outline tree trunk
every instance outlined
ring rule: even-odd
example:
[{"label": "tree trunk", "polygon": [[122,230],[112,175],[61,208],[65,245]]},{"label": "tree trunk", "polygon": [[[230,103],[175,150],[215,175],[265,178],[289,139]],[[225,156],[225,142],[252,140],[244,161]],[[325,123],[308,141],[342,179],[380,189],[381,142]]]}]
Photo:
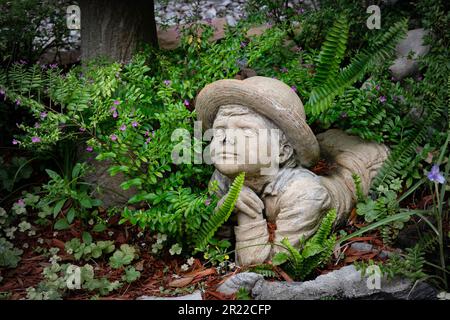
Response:
[{"label": "tree trunk", "polygon": [[128,62],[140,44],[150,44],[154,46],[158,45],[156,29],[156,25],[154,17],[154,1],[138,0],[80,0],[81,22],[81,54],[82,62],[85,63],[93,58],[100,57],[106,57],[118,61]]}]

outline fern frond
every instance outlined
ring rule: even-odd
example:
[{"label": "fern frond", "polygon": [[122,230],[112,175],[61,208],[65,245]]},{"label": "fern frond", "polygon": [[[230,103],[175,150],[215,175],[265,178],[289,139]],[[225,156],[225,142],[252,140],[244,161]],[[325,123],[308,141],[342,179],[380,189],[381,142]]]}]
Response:
[{"label": "fern frond", "polygon": [[334,23],[330,31],[329,31],[323,44],[318,59],[318,64],[313,82],[316,87],[324,84],[337,74],[339,70],[339,66],[344,56],[345,51],[348,38],[349,26],[347,17],[341,15]]},{"label": "fern frond", "polygon": [[324,244],[332,230],[333,224],[337,216],[337,214],[336,209],[332,209],[327,212],[327,213],[323,219],[317,231],[313,237],[311,238],[309,242],[321,246]]},{"label": "fern frond", "polygon": [[381,185],[387,187],[401,172],[410,162],[411,158],[415,157],[416,153],[416,150],[425,139],[428,133],[429,128],[442,114],[443,109],[442,105],[434,103],[433,105],[434,109],[424,121],[423,121],[421,126],[419,126],[408,135],[393,151],[383,165],[373,180],[371,190],[375,191],[377,187]]},{"label": "fern frond", "polygon": [[273,269],[273,265],[267,264],[261,264],[250,269],[249,271],[263,275],[263,277],[268,278],[276,278],[277,276],[276,272]]},{"label": "fern frond", "polygon": [[244,184],[245,177],[245,173],[243,171],[235,178],[230,188],[227,196],[225,200],[221,206],[212,214],[210,218],[201,228],[198,232],[195,242],[195,247],[201,250],[206,247],[210,240],[218,229],[223,223],[227,221],[233,211],[241,190]]},{"label": "fern frond", "polygon": [[350,65],[343,69],[335,78],[330,80],[322,85],[313,89],[308,101],[305,105],[305,110],[312,115],[317,115],[329,108],[337,95],[341,94],[345,89],[363,77],[369,66],[380,60],[388,57],[393,50],[396,44],[406,33],[407,20],[405,19],[393,25],[369,50],[364,50],[358,53],[353,60]]}]

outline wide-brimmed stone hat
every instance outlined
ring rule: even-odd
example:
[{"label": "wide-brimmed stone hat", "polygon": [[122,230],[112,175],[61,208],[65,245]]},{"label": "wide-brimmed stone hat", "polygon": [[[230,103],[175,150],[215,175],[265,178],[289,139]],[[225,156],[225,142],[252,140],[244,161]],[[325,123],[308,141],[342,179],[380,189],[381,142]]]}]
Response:
[{"label": "wide-brimmed stone hat", "polygon": [[294,91],[286,84],[276,79],[258,76],[241,80],[229,79],[219,80],[207,85],[201,90],[196,99],[195,106],[198,118],[202,122],[203,130],[211,128],[217,113],[220,107],[226,105],[240,105],[248,107],[271,120],[275,124],[283,131],[296,152],[297,162],[305,167],[309,167],[313,165],[318,161],[320,152],[319,146],[315,136],[306,122],[306,117],[303,105],[300,99]]}]

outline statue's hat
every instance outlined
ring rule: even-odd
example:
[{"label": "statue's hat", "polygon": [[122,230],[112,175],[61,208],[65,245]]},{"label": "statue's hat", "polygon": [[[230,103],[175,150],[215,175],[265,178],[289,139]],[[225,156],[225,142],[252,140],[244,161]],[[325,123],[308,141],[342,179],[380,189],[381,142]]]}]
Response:
[{"label": "statue's hat", "polygon": [[296,152],[296,159],[298,163],[306,167],[310,167],[318,161],[320,151],[318,143],[314,134],[306,122],[306,117],[303,105],[297,94],[286,84],[276,79],[258,76],[242,80],[228,79],[216,81],[204,87],[197,96],[195,104],[198,119],[202,121],[202,125],[204,130],[211,128],[219,108],[226,105],[240,105],[248,107],[269,119],[281,129],[284,133]]}]

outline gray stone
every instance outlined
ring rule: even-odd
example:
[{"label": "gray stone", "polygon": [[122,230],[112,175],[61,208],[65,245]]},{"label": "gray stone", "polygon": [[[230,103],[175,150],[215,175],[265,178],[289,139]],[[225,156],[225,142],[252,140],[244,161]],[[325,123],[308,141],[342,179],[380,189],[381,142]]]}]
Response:
[{"label": "gray stone", "polygon": [[191,294],[182,296],[174,297],[168,297],[148,296],[142,296],[135,299],[137,300],[203,300],[202,297],[201,292],[197,290]]},{"label": "gray stone", "polygon": [[372,251],[373,247],[372,245],[367,243],[361,242],[356,242],[351,244],[351,249],[358,251],[364,252],[368,252]]},{"label": "gray stone", "polygon": [[380,289],[369,289],[367,285],[373,283],[365,277],[362,277],[360,272],[352,265],[350,265],[324,275],[319,276],[314,280],[303,282],[279,282],[257,281],[252,291],[252,296],[257,300],[318,300],[332,297],[339,299],[365,299],[369,300],[388,299],[436,299],[437,293],[436,289],[425,283],[421,282],[415,285],[409,280],[397,277],[391,280],[385,278],[381,278]]},{"label": "gray stone", "polygon": [[226,7],[227,6],[228,6],[233,2],[230,0],[226,0],[222,1],[221,5]]},{"label": "gray stone", "polygon": [[429,52],[430,47],[428,45],[424,45],[423,42],[425,37],[428,33],[428,31],[422,28],[411,30],[407,32],[407,37],[398,43],[396,47],[396,54],[397,58],[394,62],[389,68],[393,76],[398,80],[400,80],[414,73],[418,70],[419,65],[417,59],[425,55]]},{"label": "gray stone", "polygon": [[229,15],[228,15],[224,18],[226,18],[226,21],[228,25],[233,27],[234,26],[237,24],[236,20],[233,16]]},{"label": "gray stone", "polygon": [[213,8],[209,8],[211,9],[206,10],[205,14],[205,18],[208,19],[212,19],[216,17],[217,13],[216,9],[212,7]]},{"label": "gray stone", "polygon": [[245,288],[250,292],[258,281],[264,280],[264,277],[260,274],[255,273],[251,272],[245,272],[243,273],[239,273],[233,276],[228,279],[218,287],[217,291],[225,294],[230,295],[237,292],[241,288]]}]

